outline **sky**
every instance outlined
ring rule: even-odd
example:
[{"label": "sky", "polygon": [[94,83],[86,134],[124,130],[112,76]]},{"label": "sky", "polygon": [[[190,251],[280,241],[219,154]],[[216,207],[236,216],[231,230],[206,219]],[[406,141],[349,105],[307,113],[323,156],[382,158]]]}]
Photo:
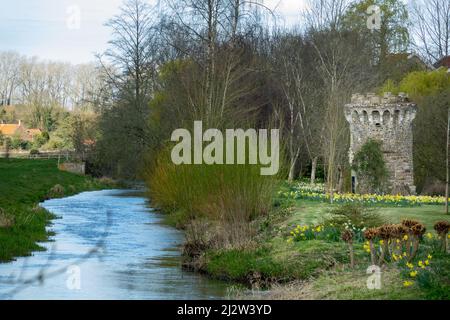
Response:
[{"label": "sky", "polygon": [[[28,56],[37,56],[44,59],[68,62],[75,64],[93,61],[95,53],[102,53],[107,47],[107,43],[110,36],[110,30],[103,24],[117,13],[122,0],[0,0],[0,51],[15,51]],[[286,25],[291,25],[298,21],[300,11],[304,4],[304,0],[264,0],[264,4],[275,11],[284,21]],[[151,4],[157,0],[146,0]]]}]

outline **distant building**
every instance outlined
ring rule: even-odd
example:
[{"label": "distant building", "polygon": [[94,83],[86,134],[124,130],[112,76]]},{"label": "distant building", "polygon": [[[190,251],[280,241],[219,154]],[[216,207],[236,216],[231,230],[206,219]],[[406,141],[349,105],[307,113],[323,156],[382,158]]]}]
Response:
[{"label": "distant building", "polygon": [[22,140],[27,141],[33,141],[34,137],[43,133],[42,132],[41,130],[36,128],[31,128],[29,129],[24,126],[20,120],[17,124],[6,124],[0,123],[0,131],[4,136],[12,138],[17,136],[21,138]]},{"label": "distant building", "polygon": [[447,57],[444,57],[434,64],[434,67],[437,69],[443,67],[448,69],[449,71],[450,69],[450,56],[445,56]]}]

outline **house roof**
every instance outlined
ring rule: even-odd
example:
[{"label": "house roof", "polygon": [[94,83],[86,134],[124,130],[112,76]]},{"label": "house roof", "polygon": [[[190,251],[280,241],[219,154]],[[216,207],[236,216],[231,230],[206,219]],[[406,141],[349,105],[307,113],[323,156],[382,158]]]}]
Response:
[{"label": "house roof", "polygon": [[18,124],[0,124],[0,132],[5,135],[14,135],[17,130],[22,126]]},{"label": "house roof", "polygon": [[387,59],[394,63],[396,62],[407,61],[410,63],[412,63],[420,66],[424,69],[432,70],[436,68],[432,65],[431,65],[424,61],[421,57],[414,53],[392,53],[387,55]]},{"label": "house roof", "polygon": [[450,68],[450,56],[445,56],[447,57],[444,57],[438,61],[435,65],[436,68],[443,67]]},{"label": "house roof", "polygon": [[40,129],[36,129],[35,128],[31,129],[28,129],[26,130],[29,135],[33,136],[37,135],[42,134],[42,131]]},{"label": "house roof", "polygon": [[25,127],[21,124],[0,124],[0,132],[4,135],[8,136],[12,136],[18,133],[19,133],[22,138],[27,140],[31,140],[34,136],[41,134],[43,132],[39,129],[35,128],[25,129]]},{"label": "house roof", "polygon": [[83,141],[83,144],[86,146],[91,146],[95,145],[95,141],[91,139],[87,139]]}]

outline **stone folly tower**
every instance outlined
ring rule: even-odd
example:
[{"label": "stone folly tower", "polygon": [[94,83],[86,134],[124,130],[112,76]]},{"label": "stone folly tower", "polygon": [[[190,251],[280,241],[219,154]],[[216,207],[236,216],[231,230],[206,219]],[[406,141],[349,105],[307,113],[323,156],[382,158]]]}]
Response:
[{"label": "stone folly tower", "polygon": [[[397,96],[385,92],[384,97],[382,97],[372,94],[363,95],[359,94],[354,94],[350,104],[345,105],[345,116],[350,125],[351,138],[349,154],[350,163],[353,162],[354,156],[369,139],[377,140],[382,142],[382,149],[387,169],[389,173],[388,182],[388,186],[392,194],[415,194],[416,190],[414,185],[413,164],[413,148],[412,123],[416,114],[416,104],[410,102],[405,94],[401,93]],[[357,193],[358,179],[355,172],[352,172],[352,191]]]}]

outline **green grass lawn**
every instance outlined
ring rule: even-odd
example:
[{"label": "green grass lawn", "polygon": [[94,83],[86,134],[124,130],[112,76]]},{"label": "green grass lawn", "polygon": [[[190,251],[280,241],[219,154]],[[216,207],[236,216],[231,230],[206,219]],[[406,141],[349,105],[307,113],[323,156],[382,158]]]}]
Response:
[{"label": "green grass lawn", "polygon": [[[0,159],[0,210],[3,220],[12,221],[12,226],[7,227],[0,225],[0,262],[12,261],[15,257],[29,255],[34,251],[43,249],[36,242],[46,241],[50,234],[46,231],[46,227],[54,217],[47,211],[39,207],[38,203],[46,199],[71,195],[84,191],[112,187],[90,177],[59,171],[56,160],[32,160],[10,159]],[[58,184],[63,188],[52,188]]]},{"label": "green grass lawn", "polygon": [[[445,220],[450,221],[450,215],[446,215],[443,206],[433,205],[421,205],[423,206],[407,207],[375,207],[375,210],[380,213],[385,220],[390,223],[399,223],[402,219],[406,218],[418,220],[424,224],[429,231],[434,231],[433,228],[434,223],[438,221]],[[282,222],[284,224],[316,224],[321,222],[327,217],[329,217],[330,210],[339,204],[331,204],[309,200],[298,200],[295,204],[295,210],[293,215],[287,220]]]}]

